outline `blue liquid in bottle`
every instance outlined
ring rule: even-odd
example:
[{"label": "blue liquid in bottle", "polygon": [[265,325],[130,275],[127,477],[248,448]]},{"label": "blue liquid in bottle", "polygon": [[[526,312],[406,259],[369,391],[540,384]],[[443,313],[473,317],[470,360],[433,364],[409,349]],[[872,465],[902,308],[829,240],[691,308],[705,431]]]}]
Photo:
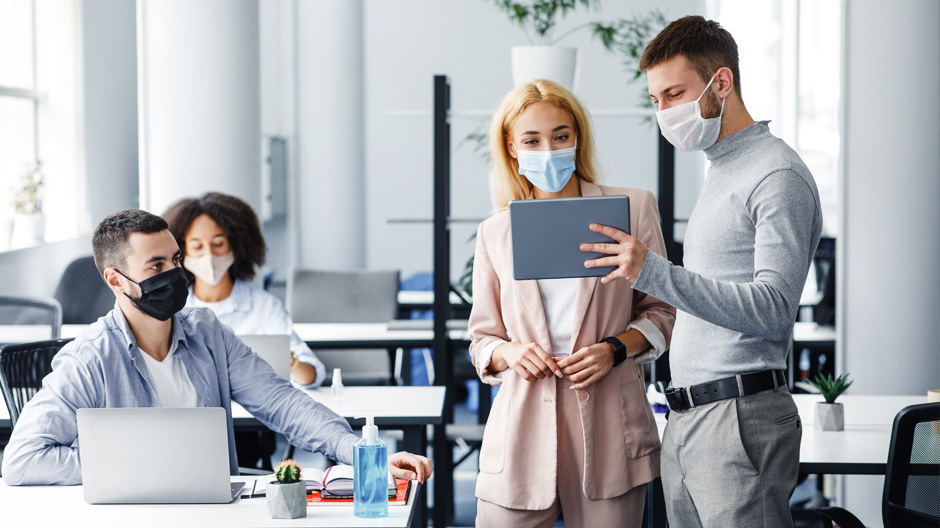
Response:
[{"label": "blue liquid in bottle", "polygon": [[366,424],[363,428],[363,437],[354,447],[354,515],[358,517],[375,518],[388,516],[388,483],[387,446],[378,436],[378,429],[373,423],[373,419],[369,417]]}]

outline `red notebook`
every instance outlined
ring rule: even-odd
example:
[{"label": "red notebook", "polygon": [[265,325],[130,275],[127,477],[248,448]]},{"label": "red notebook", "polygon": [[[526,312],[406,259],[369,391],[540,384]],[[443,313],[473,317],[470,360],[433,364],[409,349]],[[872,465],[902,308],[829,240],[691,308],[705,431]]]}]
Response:
[{"label": "red notebook", "polygon": [[[307,500],[308,504],[349,504],[354,502],[352,496],[332,497],[327,498],[321,497],[320,491],[312,491],[307,493]],[[405,505],[410,490],[411,480],[396,480],[396,491],[395,495],[389,495],[389,506]]]}]

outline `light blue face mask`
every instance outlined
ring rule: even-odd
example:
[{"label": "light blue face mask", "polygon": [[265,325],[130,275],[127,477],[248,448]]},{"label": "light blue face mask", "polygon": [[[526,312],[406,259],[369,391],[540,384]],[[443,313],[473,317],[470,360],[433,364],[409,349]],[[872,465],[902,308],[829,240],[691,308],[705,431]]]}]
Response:
[{"label": "light blue face mask", "polygon": [[535,186],[545,192],[556,193],[562,190],[570,179],[575,169],[575,155],[576,147],[547,151],[517,150],[520,175],[524,176]]}]

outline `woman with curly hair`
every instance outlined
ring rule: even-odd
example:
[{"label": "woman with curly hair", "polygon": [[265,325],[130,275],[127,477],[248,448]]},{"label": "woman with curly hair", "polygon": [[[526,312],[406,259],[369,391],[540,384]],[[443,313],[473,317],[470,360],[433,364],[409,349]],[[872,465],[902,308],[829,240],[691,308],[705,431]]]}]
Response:
[{"label": "woman with curly hair", "polygon": [[[271,334],[290,335],[290,349],[292,357],[290,382],[297,388],[310,389],[320,386],[326,377],[325,366],[293,330],[293,322],[279,299],[266,291],[248,284],[255,274],[255,268],[264,264],[266,247],[257,217],[249,205],[235,197],[219,193],[208,193],[199,198],[186,198],[172,205],[163,215],[183,254],[183,267],[192,284],[185,306],[206,307],[212,310],[221,322],[229,326],[239,335],[258,335]],[[274,432],[239,431],[235,434],[238,462],[240,467],[259,467],[271,470],[270,458],[277,446]]]},{"label": "woman with curly hair", "polygon": [[257,217],[248,204],[233,196],[211,192],[199,198],[186,198],[172,205],[163,215],[183,254],[183,266],[192,283],[186,306],[208,307],[213,310],[218,318],[240,335],[289,334],[291,338],[290,348],[292,353],[291,382],[299,388],[306,389],[318,387],[325,378],[325,367],[293,329],[293,322],[280,301],[274,295],[247,283],[255,276],[255,268],[264,264],[266,248]]}]

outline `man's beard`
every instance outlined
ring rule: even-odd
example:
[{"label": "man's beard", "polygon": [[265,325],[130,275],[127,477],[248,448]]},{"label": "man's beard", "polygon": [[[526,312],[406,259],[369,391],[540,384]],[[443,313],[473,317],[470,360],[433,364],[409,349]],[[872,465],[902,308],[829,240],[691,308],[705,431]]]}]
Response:
[{"label": "man's beard", "polygon": [[709,90],[702,99],[700,103],[702,117],[706,119],[718,118],[721,113],[722,102],[715,93]]}]

